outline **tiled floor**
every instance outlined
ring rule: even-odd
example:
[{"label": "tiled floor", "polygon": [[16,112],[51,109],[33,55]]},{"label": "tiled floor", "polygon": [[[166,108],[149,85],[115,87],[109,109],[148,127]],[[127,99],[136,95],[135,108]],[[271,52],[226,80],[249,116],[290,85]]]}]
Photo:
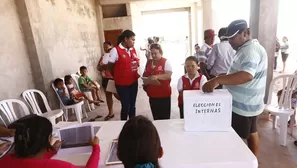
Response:
[{"label": "tiled floor", "polygon": [[[261,118],[258,125],[260,140],[259,168],[297,168],[297,147],[293,143],[294,139],[290,136],[288,136],[288,143],[287,147],[280,146],[278,142],[278,129],[274,130],[273,131],[271,122]],[[146,116],[152,120],[152,117],[148,101],[148,98],[140,86],[137,101],[137,115],[142,115]],[[171,118],[179,118],[179,111],[177,105],[177,91],[174,91],[172,98],[172,111]],[[99,114],[104,116],[107,115],[107,108],[105,103],[89,114],[89,115],[94,117],[95,115]],[[121,108],[120,101],[114,100],[114,106],[115,118],[111,120],[120,120],[120,106]],[[102,118],[97,121],[104,119]]]}]

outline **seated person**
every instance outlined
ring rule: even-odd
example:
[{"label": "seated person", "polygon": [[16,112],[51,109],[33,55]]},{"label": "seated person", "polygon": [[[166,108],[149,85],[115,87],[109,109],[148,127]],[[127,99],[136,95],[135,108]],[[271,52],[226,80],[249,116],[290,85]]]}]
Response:
[{"label": "seated person", "polygon": [[64,78],[65,83],[69,93],[70,93],[71,98],[76,102],[78,102],[85,99],[89,101],[89,103],[93,103],[98,106],[100,106],[99,101],[94,101],[89,99],[84,93],[80,92],[75,88],[73,84],[73,80],[71,76],[70,75],[66,75]]},{"label": "seated person", "polygon": [[[15,134],[15,129],[10,129],[0,126],[0,137],[13,137]],[[1,155],[8,149],[11,144],[10,142],[4,142],[6,143],[1,143],[0,146],[0,155]]]},{"label": "seated person", "polygon": [[186,74],[181,77],[178,81],[177,89],[178,89],[179,94],[178,99],[178,103],[180,110],[180,118],[182,119],[184,118],[183,105],[183,91],[186,90],[200,90],[202,87],[207,81],[207,80],[206,76],[203,75],[197,71],[198,69],[198,60],[195,56],[191,56],[186,59],[185,64]]},{"label": "seated person", "polygon": [[143,116],[137,116],[128,120],[123,127],[120,133],[118,141],[118,149],[117,151],[119,160],[121,160],[125,168],[160,168],[159,161],[157,160],[163,156],[163,150],[157,130],[153,124],[150,120]]},{"label": "seated person", "polygon": [[[51,122],[47,119],[43,117],[36,115],[31,115],[24,118],[19,119],[10,126],[16,130],[14,138],[14,144],[15,146],[12,152],[6,155],[0,159],[0,163],[1,167],[6,168],[10,167],[13,168],[77,168],[77,167],[67,162],[59,160],[51,159],[57,152],[61,144],[60,140],[53,141],[52,133],[53,129]],[[93,147],[93,151],[85,167],[86,168],[97,168],[100,156],[99,138],[95,137],[91,141],[90,139],[90,143]],[[50,144],[54,141],[53,145]]]},{"label": "seated person", "polygon": [[96,101],[104,102],[100,97],[100,85],[92,80],[87,74],[88,72],[87,68],[85,66],[81,66],[80,69],[80,74],[81,74],[78,80],[80,90],[83,92],[86,92],[91,91],[92,93],[93,99]]},{"label": "seated person", "polygon": [[62,101],[64,105],[72,105],[76,103],[69,95],[68,91],[67,93],[65,86],[64,88],[64,83],[62,79],[58,78],[56,79],[55,79],[53,83],[55,84],[53,85],[57,88],[57,92]]}]

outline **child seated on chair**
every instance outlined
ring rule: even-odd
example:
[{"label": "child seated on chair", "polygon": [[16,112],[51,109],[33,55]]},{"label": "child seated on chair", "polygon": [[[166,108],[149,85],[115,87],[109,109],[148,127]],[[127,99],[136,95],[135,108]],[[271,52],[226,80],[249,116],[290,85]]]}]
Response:
[{"label": "child seated on chair", "polygon": [[64,83],[62,79],[58,78],[56,79],[55,79],[53,83],[57,90],[57,92],[64,105],[72,105],[76,103],[69,95],[68,91],[67,93],[65,86],[64,88]]},{"label": "child seated on chair", "polygon": [[197,71],[198,69],[198,60],[195,56],[191,56],[187,58],[186,59],[185,64],[186,74],[181,77],[178,81],[177,89],[178,89],[179,94],[178,99],[178,103],[180,110],[180,118],[182,119],[184,118],[183,105],[183,91],[186,90],[200,90],[202,87],[207,81],[207,77]]},{"label": "child seated on chair", "polygon": [[85,99],[89,101],[89,103],[93,103],[98,106],[100,106],[99,101],[94,101],[89,99],[84,93],[80,92],[75,88],[73,84],[73,80],[71,76],[70,75],[66,75],[64,78],[65,83],[69,93],[70,93],[71,97],[74,101],[78,102]]},{"label": "child seated on chair", "polygon": [[100,89],[100,85],[96,82],[95,82],[87,75],[88,71],[86,67],[85,66],[81,66],[80,69],[80,74],[81,74],[78,80],[80,90],[83,92],[86,92],[91,91],[92,93],[93,98],[95,101],[104,102],[100,97],[101,94]]}]

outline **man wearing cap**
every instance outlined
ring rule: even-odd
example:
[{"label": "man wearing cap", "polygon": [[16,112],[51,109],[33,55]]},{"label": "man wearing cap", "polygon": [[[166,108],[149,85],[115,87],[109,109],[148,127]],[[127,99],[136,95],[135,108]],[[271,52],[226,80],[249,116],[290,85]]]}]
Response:
[{"label": "man wearing cap", "polygon": [[209,75],[206,68],[207,61],[208,57],[211,52],[214,41],[215,34],[214,30],[210,29],[208,29],[204,31],[204,40],[205,42],[201,47],[199,54],[198,60],[200,63],[200,69],[203,75],[204,74],[209,80]]},{"label": "man wearing cap", "polygon": [[210,78],[213,78],[220,75],[225,75],[227,72],[231,64],[231,60],[232,61],[235,54],[235,51],[229,43],[227,38],[223,38],[223,35],[225,35],[227,31],[227,28],[225,27],[220,29],[218,35],[221,41],[220,43],[215,44],[207,60],[207,68],[210,72]]},{"label": "man wearing cap", "polygon": [[263,112],[267,70],[267,53],[257,40],[251,39],[250,32],[247,26],[247,22],[244,20],[236,20],[231,22],[227,29],[227,32],[224,38],[228,38],[230,44],[236,52],[228,72],[227,75],[219,76],[205,83],[202,89],[205,92],[213,92],[217,86],[222,85],[232,94],[233,103],[232,104],[232,126],[240,137],[247,140],[248,146],[255,155],[258,156],[258,146],[259,140],[257,132],[257,117]]}]

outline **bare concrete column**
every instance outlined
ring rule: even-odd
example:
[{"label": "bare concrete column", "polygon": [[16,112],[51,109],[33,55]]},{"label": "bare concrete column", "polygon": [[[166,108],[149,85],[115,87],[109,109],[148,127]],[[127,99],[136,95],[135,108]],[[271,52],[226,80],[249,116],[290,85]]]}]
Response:
[{"label": "bare concrete column", "polygon": [[51,88],[50,84],[54,77],[51,63],[49,55],[42,43],[40,37],[39,30],[35,30],[31,27],[33,23],[39,20],[40,14],[35,14],[33,19],[29,17],[29,12],[28,5],[26,0],[15,0],[15,2],[23,31],[24,37],[26,44],[30,62],[32,70],[33,81],[36,89],[41,90],[47,97],[51,106],[55,108],[58,106],[56,102],[52,100],[56,100],[55,94]]},{"label": "bare concrete column", "polygon": [[203,31],[207,29],[213,29],[213,23],[212,25],[213,20],[212,13],[212,0],[202,0],[201,3],[202,3],[203,13]]},{"label": "bare concrete column", "polygon": [[265,103],[267,100],[269,85],[273,77],[273,70],[274,56],[276,41],[277,24],[278,14],[279,0],[251,0],[250,13],[250,27],[252,35],[252,37],[258,39],[259,41],[266,50],[268,55],[268,59],[267,80],[266,88]]}]

